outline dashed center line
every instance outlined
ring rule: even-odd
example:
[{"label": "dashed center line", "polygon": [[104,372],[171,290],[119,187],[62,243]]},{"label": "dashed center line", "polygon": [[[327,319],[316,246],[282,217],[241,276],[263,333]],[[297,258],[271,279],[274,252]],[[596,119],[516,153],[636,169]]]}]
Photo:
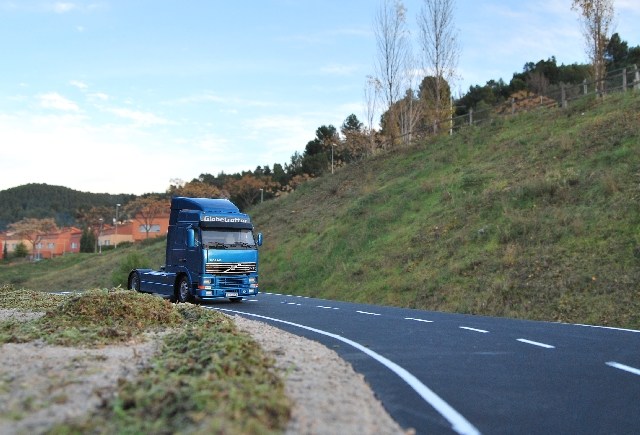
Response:
[{"label": "dashed center line", "polygon": [[356,312],[361,314],[377,316],[379,316],[382,314],[368,312],[364,311],[361,311],[357,310]]},{"label": "dashed center line", "polygon": [[639,369],[622,364],[615,362],[607,362],[606,365],[615,368],[640,376],[640,369]]},{"label": "dashed center line", "polygon": [[489,333],[489,331],[480,329],[478,329],[470,327],[461,326],[458,328],[481,333]]},{"label": "dashed center line", "polygon": [[316,308],[329,309],[338,310],[340,309],[336,307],[324,306],[319,305],[315,307],[318,307]]},{"label": "dashed center line", "polygon": [[405,317],[405,320],[409,320],[421,322],[428,323],[433,323],[433,321],[429,320],[414,318],[409,317]]},{"label": "dashed center line", "polygon": [[553,349],[556,347],[555,346],[547,344],[529,340],[520,338],[516,340],[523,343],[524,343],[533,345],[549,349]]}]

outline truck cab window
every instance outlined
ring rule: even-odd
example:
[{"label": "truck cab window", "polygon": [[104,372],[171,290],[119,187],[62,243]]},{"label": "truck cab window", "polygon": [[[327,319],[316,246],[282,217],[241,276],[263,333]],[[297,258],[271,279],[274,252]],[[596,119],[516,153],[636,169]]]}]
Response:
[{"label": "truck cab window", "polygon": [[202,243],[206,246],[219,247],[223,247],[227,249],[255,249],[255,243],[252,231],[245,229],[231,229],[233,228],[217,229],[202,229]]}]

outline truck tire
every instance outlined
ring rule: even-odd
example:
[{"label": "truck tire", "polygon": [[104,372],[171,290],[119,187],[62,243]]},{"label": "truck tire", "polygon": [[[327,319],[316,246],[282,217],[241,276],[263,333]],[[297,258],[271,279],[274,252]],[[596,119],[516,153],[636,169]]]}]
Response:
[{"label": "truck tire", "polygon": [[140,277],[138,273],[139,272],[133,272],[129,275],[128,284],[128,289],[131,290],[136,290],[134,291],[140,292]]},{"label": "truck tire", "polygon": [[229,301],[233,303],[237,303],[242,301],[244,299],[240,297],[231,297],[233,298],[229,298]]},{"label": "truck tire", "polygon": [[176,288],[176,302],[181,303],[191,302],[192,298],[191,293],[189,287],[189,281],[187,277],[183,275],[179,279],[178,284]]}]

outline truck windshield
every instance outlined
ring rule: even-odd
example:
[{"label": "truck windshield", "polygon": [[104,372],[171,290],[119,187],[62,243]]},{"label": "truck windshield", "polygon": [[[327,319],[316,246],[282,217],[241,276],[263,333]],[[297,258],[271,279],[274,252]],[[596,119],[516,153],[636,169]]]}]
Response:
[{"label": "truck windshield", "polygon": [[202,242],[205,247],[208,247],[222,249],[255,249],[255,243],[252,231],[247,229],[238,229],[226,228],[224,229],[202,229]]}]

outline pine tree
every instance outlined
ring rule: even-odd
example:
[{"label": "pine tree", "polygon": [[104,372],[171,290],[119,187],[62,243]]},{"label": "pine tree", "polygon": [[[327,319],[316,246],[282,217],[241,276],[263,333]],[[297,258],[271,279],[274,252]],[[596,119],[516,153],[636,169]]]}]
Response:
[{"label": "pine tree", "polygon": [[80,242],[80,252],[86,253],[90,253],[94,252],[95,236],[92,231],[87,228],[86,227],[83,231]]}]

